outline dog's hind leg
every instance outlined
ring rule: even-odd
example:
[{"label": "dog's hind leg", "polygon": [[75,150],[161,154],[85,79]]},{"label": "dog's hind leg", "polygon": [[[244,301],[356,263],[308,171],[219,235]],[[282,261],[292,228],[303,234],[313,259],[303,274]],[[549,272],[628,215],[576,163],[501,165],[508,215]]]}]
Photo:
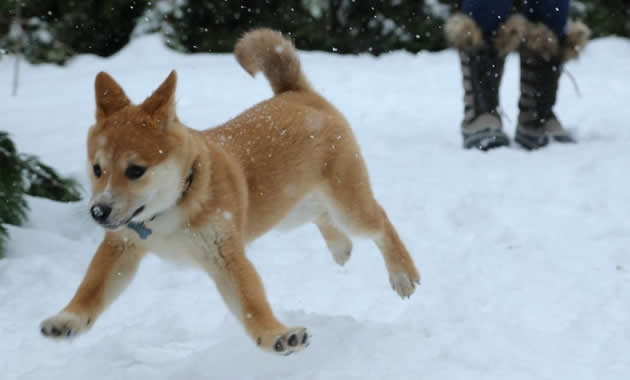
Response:
[{"label": "dog's hind leg", "polygon": [[332,254],[333,258],[337,264],[342,266],[347,262],[350,257],[352,249],[352,243],[349,237],[335,225],[329,214],[326,212],[318,217],[315,222],[322,235],[326,242],[328,248]]},{"label": "dog's hind leg", "polygon": [[353,154],[351,150],[347,150],[350,157],[340,157],[334,162],[328,175],[327,188],[325,192],[328,196],[332,213],[336,221],[343,224],[352,235],[367,237],[374,241],[380,250],[385,261],[392,287],[401,297],[409,297],[420,282],[420,276],[410,255],[390,221],[386,213],[374,198],[370,185],[366,167],[359,154]]}]

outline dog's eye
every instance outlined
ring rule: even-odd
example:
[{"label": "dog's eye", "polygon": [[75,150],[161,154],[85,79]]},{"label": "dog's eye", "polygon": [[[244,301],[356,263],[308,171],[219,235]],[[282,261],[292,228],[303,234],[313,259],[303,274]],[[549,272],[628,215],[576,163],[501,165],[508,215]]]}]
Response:
[{"label": "dog's eye", "polygon": [[126,169],[125,174],[129,179],[134,180],[139,178],[145,173],[146,169],[146,168],[141,166],[135,165],[131,165]]},{"label": "dog's eye", "polygon": [[95,176],[95,177],[99,178],[102,174],[102,171],[100,165],[96,164],[94,165],[93,166],[93,172]]}]

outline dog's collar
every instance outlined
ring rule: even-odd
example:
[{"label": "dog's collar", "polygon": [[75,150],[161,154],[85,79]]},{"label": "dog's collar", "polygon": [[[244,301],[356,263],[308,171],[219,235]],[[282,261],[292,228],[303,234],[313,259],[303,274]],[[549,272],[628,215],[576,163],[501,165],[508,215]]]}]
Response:
[{"label": "dog's collar", "polygon": [[[146,226],[143,222],[135,223],[137,222],[128,222],[127,227],[135,231],[139,235],[140,239],[145,240],[152,234],[152,230]],[[185,180],[184,184],[184,188],[181,195],[179,199],[183,198],[185,194],[190,188],[192,184],[194,177],[194,163],[190,170],[188,175]],[[160,214],[160,212],[149,219],[149,221],[155,220]]]},{"label": "dog's collar", "polygon": [[185,180],[184,184],[184,188],[181,195],[180,194],[180,199],[182,198],[189,189],[193,181],[194,177],[194,164],[192,165],[189,171],[189,173]]}]

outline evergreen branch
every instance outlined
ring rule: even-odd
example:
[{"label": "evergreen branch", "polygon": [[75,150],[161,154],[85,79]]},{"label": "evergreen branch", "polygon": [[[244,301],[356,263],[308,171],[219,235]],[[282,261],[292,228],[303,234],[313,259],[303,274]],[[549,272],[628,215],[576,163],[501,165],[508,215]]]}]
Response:
[{"label": "evergreen branch", "polygon": [[61,177],[50,167],[42,163],[34,156],[22,154],[18,164],[25,173],[25,178],[28,182],[25,192],[30,195],[43,197],[58,201],[68,202],[71,201],[77,201],[81,199],[79,185],[74,179]]}]

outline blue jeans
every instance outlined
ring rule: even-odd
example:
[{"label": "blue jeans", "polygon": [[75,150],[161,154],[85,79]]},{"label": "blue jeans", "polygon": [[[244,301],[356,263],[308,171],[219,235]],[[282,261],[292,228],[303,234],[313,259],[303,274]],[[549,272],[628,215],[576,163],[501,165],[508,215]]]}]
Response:
[{"label": "blue jeans", "polygon": [[[561,40],[565,35],[568,18],[569,4],[569,0],[522,0],[521,13],[532,22],[542,23],[548,26]],[[512,0],[462,0],[462,4],[461,9],[463,13],[473,18],[480,27],[486,39],[490,39],[493,34],[502,23],[509,17],[512,7]]]}]

